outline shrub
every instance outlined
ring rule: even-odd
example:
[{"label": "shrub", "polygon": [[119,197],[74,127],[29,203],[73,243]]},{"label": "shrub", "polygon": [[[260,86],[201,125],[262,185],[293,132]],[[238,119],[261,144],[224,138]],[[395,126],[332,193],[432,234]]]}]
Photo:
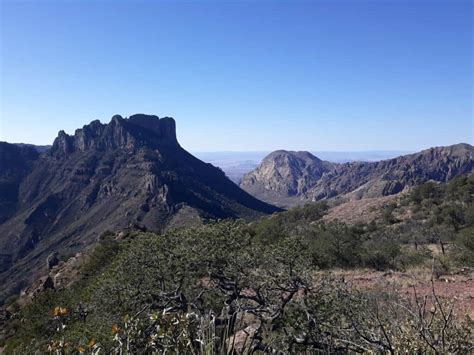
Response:
[{"label": "shrub", "polygon": [[454,245],[455,249],[454,248],[453,258],[455,262],[459,265],[466,266],[474,266],[474,226],[471,226],[460,231],[457,235]]}]

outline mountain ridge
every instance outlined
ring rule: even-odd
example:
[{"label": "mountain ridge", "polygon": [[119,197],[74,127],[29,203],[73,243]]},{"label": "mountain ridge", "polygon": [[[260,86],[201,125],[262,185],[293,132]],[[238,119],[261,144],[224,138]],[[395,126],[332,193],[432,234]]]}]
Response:
[{"label": "mountain ridge", "polygon": [[[245,175],[240,184],[244,190],[263,200],[286,207],[310,201],[318,201],[323,199],[344,197],[351,198],[378,197],[394,194],[408,188],[430,180],[442,182],[461,174],[471,173],[474,169],[474,147],[466,143],[460,143],[455,145],[443,147],[434,147],[415,153],[376,162],[360,162],[336,163],[324,162],[326,168],[323,174],[312,175],[308,170],[299,172],[297,167],[291,165],[291,161],[295,160],[301,163],[301,153],[288,151],[277,151],[269,154],[255,170]],[[281,171],[294,171],[298,174],[289,174],[286,179],[282,177]],[[302,184],[297,191],[285,188],[296,184]],[[315,163],[321,160],[307,152]],[[282,153],[287,157],[283,160],[277,159]]]}]

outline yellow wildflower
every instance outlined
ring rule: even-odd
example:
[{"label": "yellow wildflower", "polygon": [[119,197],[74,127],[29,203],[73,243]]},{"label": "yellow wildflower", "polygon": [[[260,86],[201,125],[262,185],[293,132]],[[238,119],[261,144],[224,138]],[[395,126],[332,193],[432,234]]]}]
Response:
[{"label": "yellow wildflower", "polygon": [[119,332],[120,331],[120,327],[117,325],[115,324],[113,325],[111,330],[112,334],[115,334]]},{"label": "yellow wildflower", "polygon": [[64,316],[68,314],[69,310],[65,307],[56,306],[53,310],[53,316],[57,317],[60,316]]}]

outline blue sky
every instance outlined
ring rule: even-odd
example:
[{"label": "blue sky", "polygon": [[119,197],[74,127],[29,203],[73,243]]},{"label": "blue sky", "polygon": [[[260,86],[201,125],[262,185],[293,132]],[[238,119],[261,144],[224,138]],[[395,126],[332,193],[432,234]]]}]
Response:
[{"label": "blue sky", "polygon": [[193,151],[247,151],[280,149],[349,151],[364,150],[416,150],[437,145],[446,145],[462,142],[473,143],[473,2],[450,0],[442,1],[289,1],[227,2],[195,1],[189,2],[119,1],[17,1],[1,0],[1,97],[0,140],[41,144],[50,144],[61,128],[70,133],[96,118],[107,123],[114,114],[125,116],[139,112],[173,117],[177,120],[178,137],[183,147]]}]

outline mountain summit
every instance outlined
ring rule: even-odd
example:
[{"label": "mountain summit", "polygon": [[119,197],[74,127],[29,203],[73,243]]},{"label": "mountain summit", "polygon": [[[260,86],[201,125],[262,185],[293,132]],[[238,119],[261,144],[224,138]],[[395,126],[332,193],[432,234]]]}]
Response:
[{"label": "mountain summit", "polygon": [[18,291],[32,280],[38,270],[44,269],[47,256],[54,251],[67,255],[80,251],[94,243],[100,234],[108,230],[135,228],[158,231],[195,220],[233,217],[250,218],[279,210],[274,207],[256,199],[231,182],[220,169],[201,161],[181,148],[176,138],[175,121],[171,118],[139,114],[124,118],[115,115],[107,125],[94,120],[71,136],[61,131],[48,152],[40,155],[30,148],[22,148],[6,143],[0,144],[0,160],[2,167],[0,174],[0,191],[9,189],[8,201],[0,201],[0,251],[0,283],[4,285],[0,299]]},{"label": "mountain summit", "polygon": [[51,150],[52,154],[70,154],[78,151],[97,150],[102,150],[122,148],[127,149],[135,149],[143,147],[154,148],[158,148],[166,145],[178,147],[179,145],[176,136],[176,127],[174,119],[169,117],[160,118],[154,115],[136,114],[126,119],[122,118],[119,114],[114,116],[109,124],[103,124],[97,120],[93,121],[81,129],[76,130],[74,136],[67,135],[64,131],[60,131],[54,142]]},{"label": "mountain summit", "polygon": [[273,201],[274,203],[286,205],[292,205],[297,200],[297,196],[302,196],[307,193],[309,188],[317,183],[322,176],[334,170],[335,164],[320,159],[309,152],[303,151],[295,151],[277,150],[266,156],[255,170],[245,175],[241,182],[241,186],[250,193],[257,196],[261,195],[264,199]]}]

